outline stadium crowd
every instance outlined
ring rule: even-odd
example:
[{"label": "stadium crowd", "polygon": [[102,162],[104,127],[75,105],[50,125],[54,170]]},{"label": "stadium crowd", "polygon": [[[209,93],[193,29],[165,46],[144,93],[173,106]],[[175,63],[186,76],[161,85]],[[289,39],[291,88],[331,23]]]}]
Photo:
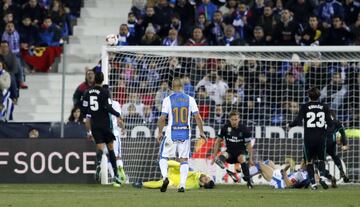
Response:
[{"label": "stadium crowd", "polygon": [[360,2],[356,0],[291,0],[287,1],[279,0],[159,0],[133,0],[133,6],[128,16],[128,22],[121,25],[119,31],[119,45],[162,45],[166,46],[187,45],[201,46],[208,45],[224,45],[228,46],[236,45],[360,45],[360,17],[359,13],[360,7]]},{"label": "stadium crowd", "polygon": [[[82,0],[2,0],[0,3],[0,33],[1,37],[0,52],[0,62],[2,66],[0,76],[3,81],[9,72],[10,77],[10,84],[1,84],[0,89],[0,102],[1,120],[12,120],[11,113],[7,113],[9,117],[3,115],[4,111],[3,109],[7,107],[13,107],[12,103],[16,104],[19,97],[19,89],[24,89],[28,88],[25,82],[25,78],[26,68],[33,70],[30,65],[27,65],[21,55],[24,50],[33,56],[36,52],[34,48],[36,46],[46,47],[51,46],[60,46],[67,37],[72,34],[72,23],[75,18],[79,17]],[[10,111],[13,109],[6,109]]]}]

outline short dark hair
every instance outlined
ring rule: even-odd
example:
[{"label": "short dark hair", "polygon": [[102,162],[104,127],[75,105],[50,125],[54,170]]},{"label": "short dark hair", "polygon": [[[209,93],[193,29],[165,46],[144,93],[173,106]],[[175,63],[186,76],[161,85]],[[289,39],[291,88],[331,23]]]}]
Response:
[{"label": "short dark hair", "polygon": [[204,184],[204,188],[207,189],[213,189],[215,185],[214,181],[210,180],[212,181],[207,182],[209,183]]},{"label": "short dark hair", "polygon": [[230,110],[229,117],[229,118],[233,116],[240,116],[240,113],[238,111],[232,110],[231,112]]},{"label": "short dark hair", "polygon": [[319,99],[319,98],[321,94],[320,95],[320,91],[317,87],[313,87],[309,89],[307,93],[308,93],[308,97],[312,100],[314,101]]},{"label": "short dark hair", "polygon": [[104,74],[100,71],[101,72],[96,72],[95,75],[95,83],[98,84],[102,84],[102,83],[104,80]]}]

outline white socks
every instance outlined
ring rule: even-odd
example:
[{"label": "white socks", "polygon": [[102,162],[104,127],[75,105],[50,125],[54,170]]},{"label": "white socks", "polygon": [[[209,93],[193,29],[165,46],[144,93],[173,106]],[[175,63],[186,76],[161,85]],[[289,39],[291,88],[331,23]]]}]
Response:
[{"label": "white socks", "polygon": [[167,159],[165,159],[161,158],[159,162],[159,164],[161,172],[163,179],[163,181],[166,177],[167,179],[168,173],[168,166]]},{"label": "white socks", "polygon": [[188,174],[189,168],[188,162],[182,162],[180,166],[180,186],[178,187],[182,187],[185,188],[185,186]]}]

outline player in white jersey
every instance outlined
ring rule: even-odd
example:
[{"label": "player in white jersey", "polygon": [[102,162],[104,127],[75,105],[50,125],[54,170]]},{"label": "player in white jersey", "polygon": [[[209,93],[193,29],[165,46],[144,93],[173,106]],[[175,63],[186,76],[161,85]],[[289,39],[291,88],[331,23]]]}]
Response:
[{"label": "player in white jersey", "polygon": [[[185,192],[185,184],[189,169],[188,160],[190,152],[191,136],[191,128],[190,126],[191,116],[194,116],[198,127],[200,131],[200,137],[206,140],[207,139],[204,133],[202,119],[199,114],[197,105],[194,99],[183,92],[183,85],[180,78],[175,78],[172,82],[172,88],[174,93],[164,99],[162,105],[162,114],[159,119],[158,126],[159,127],[157,140],[160,144],[161,141],[160,152],[160,159],[159,163],[163,180],[163,184],[160,190],[161,192],[165,192],[169,183],[168,176],[168,168],[167,159],[175,156],[176,151],[180,162],[180,182],[178,192]],[[165,133],[165,138],[163,139],[162,135],[163,129],[165,126],[166,117],[168,117],[168,124]]]},{"label": "player in white jersey", "polygon": [[[117,118],[113,115],[111,116],[112,120],[113,133],[116,139],[115,138],[114,145],[114,151],[116,158],[116,164],[119,177],[122,183],[123,183],[126,181],[126,177],[123,166],[123,161],[121,155],[121,136],[125,136],[125,128],[123,123],[122,125],[124,126],[118,126]],[[114,100],[113,99],[112,104],[113,109],[119,113],[120,113],[120,117],[122,116],[120,103]]]},{"label": "player in white jersey", "polygon": [[272,187],[276,189],[295,188],[305,188],[309,186],[310,182],[308,174],[303,165],[302,166],[299,170],[293,172],[287,173],[287,171],[290,167],[289,163],[284,169],[282,169],[276,168],[275,164],[270,160],[267,160],[261,163],[258,163],[254,166],[250,167],[250,176],[253,176],[258,174],[261,173],[265,180],[267,180]]}]

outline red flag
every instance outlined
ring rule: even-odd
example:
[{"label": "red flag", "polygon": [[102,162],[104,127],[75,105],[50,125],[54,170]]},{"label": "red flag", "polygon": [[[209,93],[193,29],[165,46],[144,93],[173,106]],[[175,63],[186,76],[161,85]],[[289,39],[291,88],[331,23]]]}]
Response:
[{"label": "red flag", "polygon": [[51,47],[35,47],[33,50],[33,54],[30,54],[28,50],[22,50],[21,53],[22,57],[25,62],[33,67],[36,71],[41,72],[48,72],[50,67],[54,63],[55,59],[61,55],[62,51],[62,47],[60,46],[53,46]]}]

